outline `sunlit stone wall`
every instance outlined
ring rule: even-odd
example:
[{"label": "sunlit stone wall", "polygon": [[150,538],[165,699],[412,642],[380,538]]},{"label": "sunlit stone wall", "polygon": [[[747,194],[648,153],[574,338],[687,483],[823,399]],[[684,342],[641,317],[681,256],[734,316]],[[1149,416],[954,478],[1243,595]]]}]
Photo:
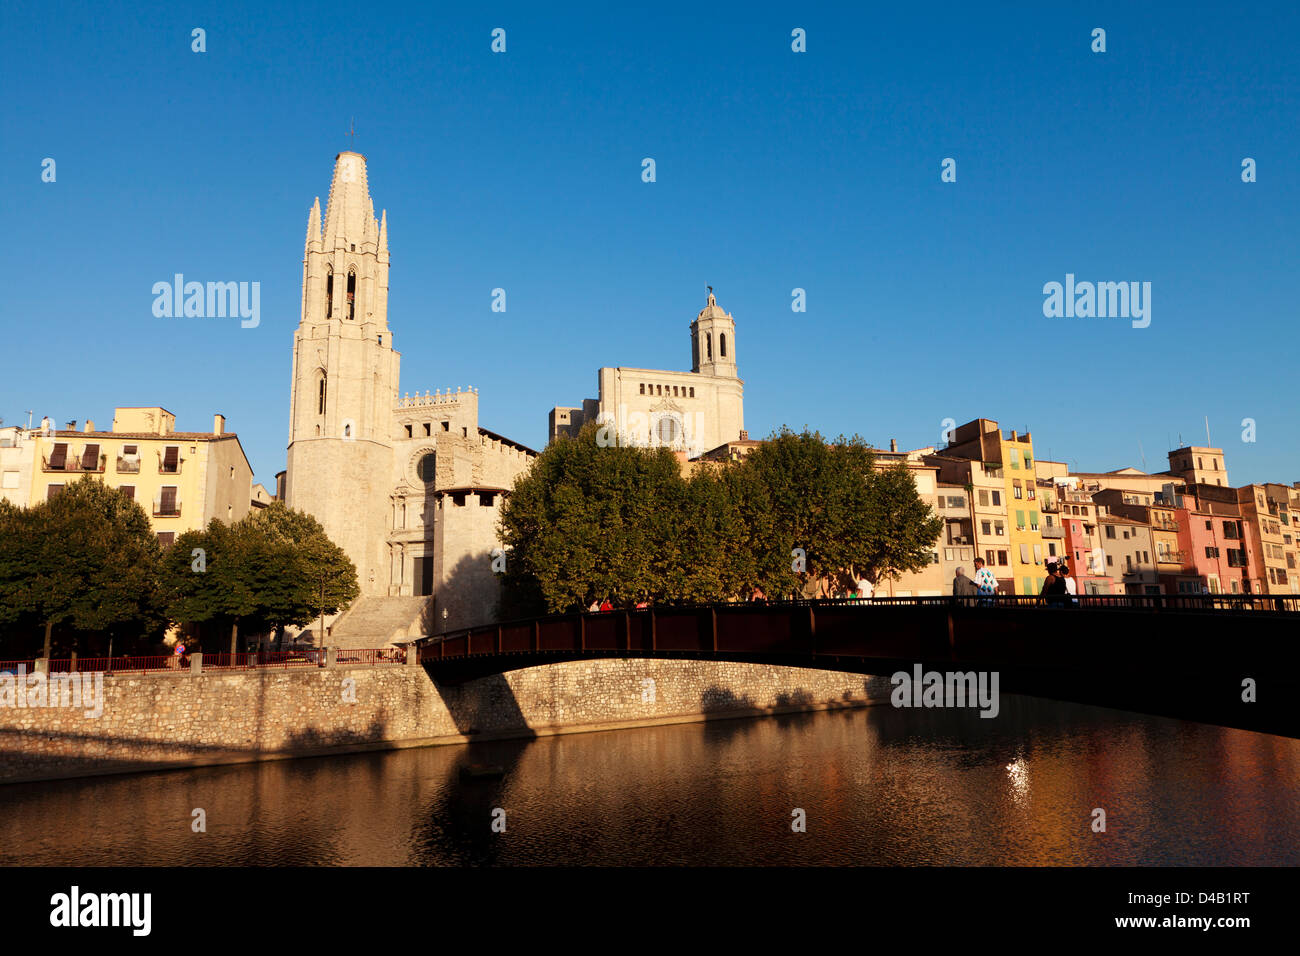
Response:
[{"label": "sunlit stone wall", "polygon": [[468,737],[518,737],[743,715],[856,706],[888,697],[888,681],[863,675],[725,662],[621,659],[570,662],[518,670],[453,687],[437,685],[420,666],[398,665],[216,673],[102,677],[102,712],[96,717],[91,699],[74,706],[17,707],[0,700],[0,782],[250,761],[320,753],[461,742]]}]

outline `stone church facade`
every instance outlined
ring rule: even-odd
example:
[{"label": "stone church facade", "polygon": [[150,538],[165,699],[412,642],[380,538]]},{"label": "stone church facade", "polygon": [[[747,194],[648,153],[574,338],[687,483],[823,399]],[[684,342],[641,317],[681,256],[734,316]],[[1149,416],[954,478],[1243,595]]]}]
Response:
[{"label": "stone church facade", "polygon": [[336,621],[330,643],[379,646],[395,637],[447,630],[491,619],[496,609],[499,582],[491,566],[501,505],[515,481],[537,455],[533,450],[478,426],[478,391],[469,389],[399,396],[399,357],[387,319],[390,259],[385,211],[375,220],[364,155],[348,151],[337,155],[323,222],[318,198],[310,211],[304,256],[301,321],[294,335],[289,438],[284,493],[287,505],[313,514],[356,565],[362,597]]},{"label": "stone church facade", "polygon": [[619,444],[669,447],[693,459],[733,441],[746,439],[743,416],[743,381],[737,377],[735,319],[718,306],[710,287],[706,305],[690,325],[692,364],[690,372],[619,367],[602,367],[598,373],[598,399],[586,399],[581,406],[557,406],[549,412],[548,431],[550,441],[561,435],[576,436],[586,422],[595,421],[608,428],[607,439],[616,436]]}]

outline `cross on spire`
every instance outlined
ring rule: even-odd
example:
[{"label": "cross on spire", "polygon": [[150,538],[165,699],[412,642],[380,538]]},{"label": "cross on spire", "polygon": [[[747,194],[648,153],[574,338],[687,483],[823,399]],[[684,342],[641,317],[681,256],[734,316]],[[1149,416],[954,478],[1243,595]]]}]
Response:
[{"label": "cross on spire", "polygon": [[345,135],[349,137],[350,141],[349,145],[350,147],[355,145],[355,132],[354,117],[350,121],[350,127],[349,132]]}]

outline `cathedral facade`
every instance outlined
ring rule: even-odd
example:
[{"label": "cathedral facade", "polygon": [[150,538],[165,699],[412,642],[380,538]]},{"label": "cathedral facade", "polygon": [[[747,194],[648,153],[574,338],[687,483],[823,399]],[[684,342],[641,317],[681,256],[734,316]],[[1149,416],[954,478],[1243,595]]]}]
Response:
[{"label": "cathedral facade", "polygon": [[561,435],[576,436],[586,422],[597,421],[603,428],[597,439],[642,447],[668,447],[693,459],[733,441],[745,439],[743,412],[743,385],[737,371],[735,322],[732,316],[719,307],[710,287],[706,305],[690,325],[692,364],[690,372],[621,367],[602,367],[598,373],[598,398],[585,400],[581,406],[555,406],[548,415],[548,431],[551,441]]},{"label": "cathedral facade", "polygon": [[339,619],[337,630],[360,642],[450,629],[491,619],[496,609],[498,582],[493,566],[500,509],[515,480],[537,455],[533,450],[478,426],[478,392],[469,388],[399,396],[400,353],[395,350],[387,314],[390,264],[386,212],[376,221],[369,191],[365,156],[351,151],[337,155],[323,220],[319,197],[310,210],[304,256],[300,323],[294,335],[285,503],[314,515],[356,565],[362,598]]}]

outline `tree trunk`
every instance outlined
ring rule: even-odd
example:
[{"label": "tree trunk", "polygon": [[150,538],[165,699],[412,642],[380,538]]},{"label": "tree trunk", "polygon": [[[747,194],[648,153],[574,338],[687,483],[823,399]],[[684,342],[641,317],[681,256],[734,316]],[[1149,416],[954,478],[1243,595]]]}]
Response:
[{"label": "tree trunk", "polygon": [[238,626],[237,621],[231,625],[231,638],[230,651],[232,658],[232,665],[234,662],[234,657],[237,652]]},{"label": "tree trunk", "polygon": [[45,627],[44,642],[43,657],[48,660],[50,656],[51,652],[52,622],[47,620]]}]

